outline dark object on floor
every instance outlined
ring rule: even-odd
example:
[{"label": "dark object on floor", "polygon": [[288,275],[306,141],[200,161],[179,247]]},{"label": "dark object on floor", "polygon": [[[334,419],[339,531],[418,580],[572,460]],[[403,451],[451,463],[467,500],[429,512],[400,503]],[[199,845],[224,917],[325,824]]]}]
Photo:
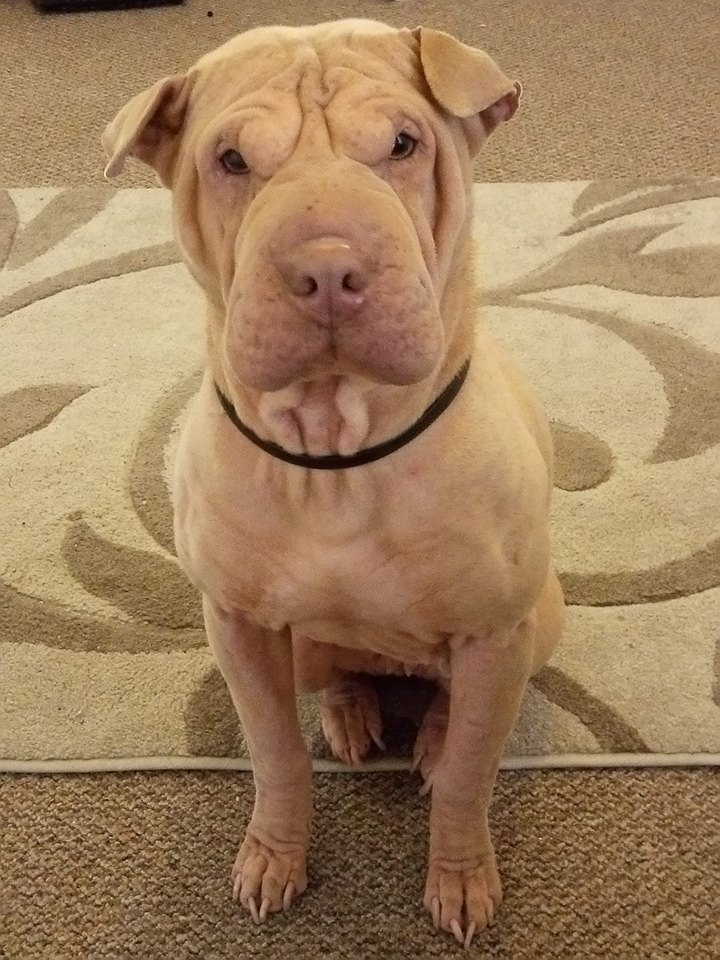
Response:
[{"label": "dark object on floor", "polygon": [[152,7],[181,4],[185,0],[32,0],[35,7],[42,12],[51,13],[80,12],[128,9],[147,7]]}]

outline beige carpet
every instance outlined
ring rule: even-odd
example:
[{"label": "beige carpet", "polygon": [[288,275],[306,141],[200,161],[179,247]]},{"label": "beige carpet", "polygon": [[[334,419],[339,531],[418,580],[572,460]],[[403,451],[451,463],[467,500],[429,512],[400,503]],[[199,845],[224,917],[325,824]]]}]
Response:
[{"label": "beige carpet", "polygon": [[[418,798],[412,782],[402,773],[346,777],[323,775],[316,777],[316,827],[311,850],[310,887],[287,917],[277,917],[258,930],[239,913],[230,900],[229,866],[253,802],[243,782],[226,774],[106,775],[101,778],[17,778],[0,792],[11,814],[2,831],[3,898],[9,909],[0,954],[4,960],[171,960],[244,960],[257,957],[266,960],[370,960],[455,960],[466,957],[514,960],[717,960],[717,880],[720,869],[720,773],[666,771],[662,781],[676,799],[669,807],[651,771],[563,773],[502,774],[492,812],[506,895],[497,923],[465,954],[453,941],[436,935],[420,904],[424,880],[427,802]],[[27,816],[41,806],[42,816]]]},{"label": "beige carpet", "polygon": [[[257,931],[228,904],[227,874],[253,796],[249,775],[205,772],[92,776],[0,776],[0,956],[5,960],[89,960],[93,958],[263,958],[457,957],[456,946],[431,934],[418,907],[424,862],[423,805],[406,775],[317,776],[319,812],[311,860],[312,888],[289,919]],[[283,19],[293,23],[358,12],[398,22],[425,22],[457,31],[470,42],[485,43],[526,85],[528,93],[522,116],[489,144],[478,170],[482,179],[563,180],[617,177],[706,177],[716,174],[720,119],[717,82],[720,21],[715,0],[616,0],[594,5],[553,0],[477,0],[468,4],[380,0],[356,3],[305,0],[284,5]],[[507,896],[497,926],[475,944],[471,955],[523,960],[671,960],[717,960],[717,892],[720,879],[720,778],[716,771],[636,771],[502,774],[493,814]],[[7,0],[2,7],[0,91],[0,183],[6,187],[99,183],[98,130],[127,95],[235,31],[267,20],[267,8],[252,0],[192,0],[177,9],[41,18],[26,0]],[[149,185],[152,180],[142,173],[124,182]],[[667,680],[682,688],[685,678],[674,672]]]},{"label": "beige carpet", "polygon": [[[506,756],[510,765],[604,763],[608,753],[629,755],[614,762],[642,762],[645,754],[663,754],[665,762],[720,762],[716,627],[720,617],[720,516],[716,508],[720,477],[720,333],[717,322],[720,215],[720,180],[677,182],[500,184],[476,186],[478,248],[485,303],[480,320],[510,347],[539,389],[554,426],[558,463],[553,523],[554,551],[570,608],[565,642],[529,690]],[[0,483],[14,493],[2,506],[5,535],[0,546],[0,599],[4,615],[0,643],[0,763],[17,770],[25,760],[58,769],[113,766],[184,765],[184,758],[247,758],[233,707],[205,643],[199,600],[174,561],[168,484],[178,423],[198,381],[204,346],[202,301],[171,243],[169,197],[163,190],[13,190],[3,194],[6,261],[0,276],[0,354],[3,358],[4,392],[0,397]],[[407,681],[384,689],[390,759],[410,755],[419,683]],[[314,699],[300,705],[306,737],[319,761],[329,761]]]}]

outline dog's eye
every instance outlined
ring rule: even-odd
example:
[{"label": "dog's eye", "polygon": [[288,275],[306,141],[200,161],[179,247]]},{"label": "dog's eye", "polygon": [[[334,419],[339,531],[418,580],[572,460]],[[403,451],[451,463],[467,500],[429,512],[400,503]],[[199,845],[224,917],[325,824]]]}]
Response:
[{"label": "dog's eye", "polygon": [[220,161],[225,169],[232,174],[243,174],[248,172],[249,168],[246,162],[240,153],[233,149],[228,149],[220,156]]},{"label": "dog's eye", "polygon": [[403,159],[409,157],[414,151],[417,144],[417,140],[406,133],[399,133],[395,139],[391,155],[391,159]]}]

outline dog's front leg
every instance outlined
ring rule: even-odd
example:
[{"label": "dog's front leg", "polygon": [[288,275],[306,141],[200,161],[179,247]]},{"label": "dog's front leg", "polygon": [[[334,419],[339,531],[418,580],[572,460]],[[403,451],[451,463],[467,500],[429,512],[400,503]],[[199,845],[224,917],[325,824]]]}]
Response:
[{"label": "dog's front leg", "polygon": [[488,824],[488,809],[504,745],[516,717],[532,665],[535,614],[507,633],[486,638],[467,638],[453,648],[450,659],[451,673],[449,722],[443,750],[432,776],[429,865],[424,902],[436,926],[453,933],[460,942],[469,945],[475,933],[491,923],[502,898],[501,886]]},{"label": "dog's front leg", "polygon": [[233,869],[233,895],[252,915],[256,922],[264,921],[269,913],[288,908],[295,896],[303,892],[306,886],[306,860],[312,808],[311,761],[301,733],[296,708],[291,641],[287,634],[265,630],[253,624],[240,614],[223,610],[205,596],[203,606],[209,643],[229,689],[243,728],[252,761],[256,791],[254,811]]}]

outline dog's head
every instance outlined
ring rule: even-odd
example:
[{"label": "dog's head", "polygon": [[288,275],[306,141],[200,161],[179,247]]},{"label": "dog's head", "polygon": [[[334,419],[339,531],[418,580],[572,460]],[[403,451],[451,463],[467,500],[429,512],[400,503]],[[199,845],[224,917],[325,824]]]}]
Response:
[{"label": "dog's head", "polygon": [[109,158],[107,176],[119,174],[128,155],[152,165],[165,185],[173,189],[176,232],[187,263],[213,304],[210,343],[224,382],[270,392],[327,373],[358,374],[376,383],[417,384],[436,370],[452,336],[440,305],[468,237],[471,161],[486,136],[517,109],[520,91],[487,55],[433,29],[397,30],[372,21],[349,20],[305,28],[263,28],[240,35],[201,60],[185,74],[168,77],[131,100],[108,126],[102,139]]}]

